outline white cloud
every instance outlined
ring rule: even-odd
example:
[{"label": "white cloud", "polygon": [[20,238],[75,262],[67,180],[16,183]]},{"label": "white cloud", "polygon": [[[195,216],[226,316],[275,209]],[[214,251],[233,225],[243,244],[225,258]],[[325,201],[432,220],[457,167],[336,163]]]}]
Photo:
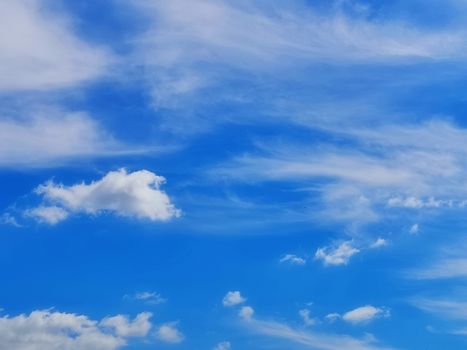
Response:
[{"label": "white cloud", "polygon": [[415,235],[418,234],[419,230],[419,224],[417,223],[415,224],[414,224],[410,227],[409,232],[411,235]]},{"label": "white cloud", "polygon": [[147,291],[142,291],[144,292],[139,292],[132,296],[125,295],[125,298],[129,298],[137,300],[146,302],[150,304],[160,304],[164,303],[168,300],[167,299],[162,297],[160,293]]},{"label": "white cloud", "polygon": [[317,323],[317,321],[311,317],[310,318],[311,313],[309,309],[301,309],[300,311],[299,309],[299,314],[302,319],[305,326],[309,326],[313,325]]},{"label": "white cloud", "polygon": [[65,220],[68,217],[69,213],[61,207],[53,206],[42,206],[41,206],[28,210],[25,213],[26,216],[29,216],[34,218],[38,221],[42,223],[46,223],[52,225],[54,225],[61,221]]},{"label": "white cloud", "polygon": [[113,59],[106,50],[91,45],[78,38],[73,31],[70,19],[65,14],[52,11],[47,5],[47,1],[35,0],[0,1],[0,32],[4,33],[0,38],[0,90],[8,91],[29,89],[36,90],[65,87],[93,79],[104,73]]},{"label": "white cloud", "polygon": [[352,245],[352,241],[345,241],[338,245],[331,246],[317,249],[315,255],[315,259],[322,260],[325,266],[334,265],[346,265],[351,257],[356,254],[360,252],[360,250]]},{"label": "white cloud", "polygon": [[349,311],[342,315],[342,319],[347,322],[354,324],[364,323],[369,322],[376,318],[389,317],[389,312],[387,309],[379,308],[369,305],[365,305],[367,306],[360,307],[353,310]]},{"label": "white cloud", "polygon": [[319,181],[319,185],[312,188],[314,199],[316,194],[320,195],[321,201],[316,206],[316,211],[312,214],[326,220],[334,222],[338,220],[349,222],[354,226],[377,221],[392,214],[398,215],[400,210],[419,209],[422,215],[426,210],[439,212],[449,210],[462,210],[467,194],[467,190],[463,184],[467,170],[466,149],[461,146],[467,142],[467,130],[446,121],[435,120],[424,123],[399,125],[385,124],[370,128],[345,125],[341,123],[320,124],[312,126],[330,135],[353,142],[351,148],[325,143],[296,144],[263,142],[257,144],[257,150],[235,158],[210,171],[211,175],[241,181],[287,181],[295,183],[302,188],[304,183]]},{"label": "white cloud", "polygon": [[341,315],[338,313],[330,313],[325,316],[325,318],[327,321],[332,323],[341,318]]},{"label": "white cloud", "polygon": [[460,300],[455,300],[457,299],[452,297],[446,298],[431,298],[417,297],[409,300],[410,304],[424,311],[435,314],[444,318],[460,320],[467,320],[467,302],[463,301],[466,299]]},{"label": "white cloud", "polygon": [[[123,216],[142,218],[157,221],[165,221],[180,215],[180,211],[175,208],[167,194],[160,189],[161,185],[165,182],[164,178],[146,170],[142,170],[129,173],[124,169],[107,173],[102,179],[87,184],[83,183],[70,186],[49,182],[38,187],[35,192],[43,197],[44,202],[61,208],[70,214],[75,213],[83,213],[95,215],[108,212]],[[37,208],[27,211],[32,212],[37,211]],[[55,223],[60,218],[55,217]]]},{"label": "white cloud", "polygon": [[73,113],[52,109],[44,110],[38,109],[31,117],[21,119],[0,117],[0,166],[43,167],[53,166],[68,160],[83,157],[92,157],[128,153],[137,151],[117,142],[103,130],[101,126],[84,113]]},{"label": "white cloud", "polygon": [[127,316],[120,315],[104,318],[99,324],[104,327],[113,329],[116,335],[123,337],[142,337],[147,335],[152,326],[149,320],[153,314],[146,312],[137,315],[133,321],[129,320]]},{"label": "white cloud", "polygon": [[[40,350],[44,349],[65,350],[87,350],[91,349],[100,350],[116,350],[124,347],[127,343],[126,339],[127,335],[142,337],[148,332],[139,332],[131,334],[123,334],[115,329],[107,331],[101,322],[95,321],[86,316],[47,310],[42,311],[38,310],[30,313],[29,315],[7,316],[0,317],[0,344],[2,349],[15,350]],[[140,315],[149,315],[144,313],[137,316],[135,320],[145,317]],[[132,328],[133,324],[130,322],[126,324]],[[147,320],[147,328],[151,324]],[[125,318],[119,314],[119,317]]]},{"label": "white cloud", "polygon": [[158,340],[168,343],[180,343],[184,340],[184,336],[182,332],[177,329],[177,322],[170,322],[172,323],[167,323],[160,326],[157,330],[155,335]]},{"label": "white cloud", "polygon": [[344,349],[349,350],[388,350],[393,349],[378,344],[373,336],[368,336],[362,339],[340,334],[326,333],[310,330],[299,330],[289,326],[288,324],[269,320],[262,320],[252,317],[247,318],[240,316],[245,322],[244,324],[249,330],[258,334],[269,336],[275,338],[286,340],[292,343],[299,344],[307,349],[320,350],[340,350]]},{"label": "white cloud", "polygon": [[370,246],[370,248],[378,248],[383,247],[388,245],[388,241],[386,239],[379,237],[381,238],[377,238]]},{"label": "white cloud", "polygon": [[406,271],[406,277],[415,279],[424,280],[446,279],[459,278],[467,278],[467,258],[461,257],[445,257],[437,260],[426,266],[421,267],[413,269]]},{"label": "white cloud", "polygon": [[223,341],[223,342],[218,343],[214,348],[213,350],[230,350],[231,348],[231,343],[227,341]]},{"label": "white cloud", "polygon": [[254,313],[254,309],[252,307],[248,306],[243,306],[238,313],[241,318],[245,320],[249,320],[253,318]]},{"label": "white cloud", "polygon": [[278,261],[281,263],[289,263],[293,265],[303,265],[307,262],[306,261],[305,259],[294,254],[286,254]]},{"label": "white cloud", "polygon": [[302,7],[297,2],[269,5],[264,2],[237,2],[202,0],[186,2],[182,0],[162,1],[149,0],[136,2],[145,18],[152,24],[152,28],[137,41],[140,48],[140,58],[144,63],[150,81],[154,86],[154,96],[158,104],[171,104],[174,97],[189,94],[207,85],[214,84],[219,77],[219,71],[226,67],[232,69],[237,75],[239,71],[277,74],[282,67],[295,68],[321,61],[330,62],[394,61],[398,59],[423,58],[433,58],[437,59],[455,56],[461,53],[465,45],[464,33],[423,31],[406,24],[393,21],[369,20],[362,16],[351,18],[338,11],[325,15],[320,15],[309,7]]},{"label": "white cloud", "polygon": [[244,303],[246,300],[246,299],[242,297],[240,292],[238,291],[229,291],[224,297],[222,303],[223,301],[223,305],[227,307],[230,307]]},{"label": "white cloud", "polygon": [[406,198],[395,197],[388,200],[388,205],[394,207],[401,207],[418,209],[423,208],[439,208],[446,205],[448,205],[451,203],[447,201],[437,200],[432,197],[425,200],[411,196]]}]

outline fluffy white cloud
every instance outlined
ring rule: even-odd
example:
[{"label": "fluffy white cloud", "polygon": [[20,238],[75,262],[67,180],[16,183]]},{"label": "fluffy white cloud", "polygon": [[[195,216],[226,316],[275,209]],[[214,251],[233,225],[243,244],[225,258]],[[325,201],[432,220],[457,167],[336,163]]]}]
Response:
[{"label": "fluffy white cloud", "polygon": [[42,206],[41,206],[28,210],[25,213],[26,215],[34,218],[38,221],[52,225],[56,224],[59,222],[64,220],[68,217],[69,213],[61,207],[53,206]]},{"label": "fluffy white cloud", "polygon": [[381,238],[377,238],[370,246],[370,248],[378,248],[383,247],[388,245],[388,241],[386,239],[379,237]]},{"label": "fluffy white cloud", "polygon": [[[44,201],[62,209],[69,213],[84,213],[96,215],[104,212],[108,212],[123,216],[143,218],[155,221],[165,221],[180,215],[180,211],[175,208],[167,194],[159,188],[165,182],[164,178],[146,170],[137,171],[129,173],[124,169],[107,173],[102,179],[88,184],[83,183],[70,186],[49,182],[38,187],[35,192],[43,197]],[[55,216],[53,221],[48,223],[57,223],[59,217]],[[30,212],[37,212],[38,208],[27,211]],[[42,219],[46,219],[43,214]]]},{"label": "fluffy white cloud", "polygon": [[131,336],[144,337],[151,326],[148,320],[149,313],[139,314],[133,322],[129,321],[126,317],[120,315],[114,316],[126,321],[125,326],[134,329],[141,327],[140,320],[145,318],[145,331],[138,331],[131,334],[123,332],[115,327],[109,331],[105,329],[107,327],[101,322],[95,321],[86,316],[47,310],[43,311],[33,311],[29,315],[7,316],[0,317],[0,348],[11,350],[41,350],[45,349],[64,350],[114,350],[122,348],[127,344],[126,337]]},{"label": "fluffy white cloud", "polygon": [[0,35],[0,90],[21,90],[28,89],[41,90],[68,86],[95,78],[104,72],[113,59],[109,53],[100,48],[94,47],[79,39],[73,31],[70,20],[65,14],[54,11],[48,7],[46,1],[37,0],[0,1],[0,32],[5,34]]},{"label": "fluffy white cloud", "polygon": [[306,261],[305,259],[294,254],[286,254],[278,261],[281,263],[289,263],[293,265],[303,265],[307,262]]},{"label": "fluffy white cloud", "polygon": [[158,340],[168,343],[179,343],[183,341],[184,340],[184,336],[182,332],[181,331],[177,329],[177,322],[170,322],[172,323],[167,323],[160,326],[157,330],[155,335]]},{"label": "fluffy white cloud", "polygon": [[39,109],[26,118],[10,118],[0,117],[0,166],[42,167],[53,166],[70,159],[75,159],[81,157],[91,157],[133,152],[131,148],[120,144],[104,131],[101,126],[85,113],[72,113],[53,109],[43,110]]},{"label": "fluffy white cloud", "polygon": [[113,329],[116,335],[122,337],[141,337],[147,335],[152,326],[149,320],[151,318],[152,314],[148,312],[138,314],[133,321],[129,320],[127,316],[119,315],[103,319],[100,323],[101,326]]},{"label": "fluffy white cloud", "polygon": [[346,241],[336,246],[325,247],[317,249],[315,255],[315,259],[322,260],[325,266],[332,265],[343,265],[347,264],[350,258],[354,255],[360,252],[360,250],[353,246],[351,241]]},{"label": "fluffy white cloud", "polygon": [[239,314],[239,316],[243,319],[248,320],[252,319],[252,318],[254,314],[254,310],[252,307],[248,306],[244,306],[240,309]]},{"label": "fluffy white cloud", "polygon": [[213,350],[230,350],[231,348],[231,343],[227,341],[223,341],[223,342],[218,343],[214,348]]},{"label": "fluffy white cloud", "polygon": [[364,323],[368,322],[376,318],[389,317],[389,312],[387,309],[379,308],[369,305],[360,307],[353,310],[349,311],[342,315],[342,319],[345,321],[353,324]]},{"label": "fluffy white cloud", "polygon": [[229,291],[224,297],[222,303],[223,301],[223,305],[227,307],[230,307],[244,303],[246,300],[246,299],[242,297],[240,291]]}]

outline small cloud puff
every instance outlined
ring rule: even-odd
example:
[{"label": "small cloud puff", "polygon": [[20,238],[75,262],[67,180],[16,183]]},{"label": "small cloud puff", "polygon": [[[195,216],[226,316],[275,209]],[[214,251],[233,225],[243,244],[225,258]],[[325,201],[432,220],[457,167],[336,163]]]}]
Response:
[{"label": "small cloud puff", "polygon": [[388,241],[387,240],[382,238],[378,238],[374,243],[370,245],[370,248],[378,248],[383,247],[388,245]]},{"label": "small cloud puff", "polygon": [[225,296],[223,299],[223,305],[226,307],[230,307],[244,303],[246,300],[246,299],[242,297],[240,292],[238,291],[229,291]]},{"label": "small cloud puff", "polygon": [[322,260],[325,266],[334,265],[346,265],[352,256],[360,252],[360,250],[352,245],[352,241],[346,241],[336,246],[330,246],[317,249],[315,255],[315,259]]},{"label": "small cloud puff", "polygon": [[163,342],[176,344],[177,343],[181,343],[184,339],[185,338],[182,332],[177,329],[177,322],[171,322],[162,325],[158,328],[155,335],[157,339]]},{"label": "small cloud puff", "polygon": [[250,320],[252,319],[254,314],[254,310],[252,307],[248,306],[244,306],[240,309],[239,314],[239,315],[242,319],[246,320]]},{"label": "small cloud puff", "polygon": [[342,315],[335,313],[328,314],[325,318],[330,322],[334,322],[338,319],[342,319],[344,321],[349,323],[354,324],[368,323],[377,318],[386,318],[390,316],[390,311],[386,308],[378,308],[370,305],[366,305],[347,312]]},{"label": "small cloud puff", "polygon": [[231,348],[231,343],[227,341],[224,341],[219,343],[212,349],[215,350],[230,350]]}]

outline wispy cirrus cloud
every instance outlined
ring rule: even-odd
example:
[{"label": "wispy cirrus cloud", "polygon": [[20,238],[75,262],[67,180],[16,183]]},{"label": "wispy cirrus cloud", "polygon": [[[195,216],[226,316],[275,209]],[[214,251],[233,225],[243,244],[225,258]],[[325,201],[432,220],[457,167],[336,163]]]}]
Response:
[{"label": "wispy cirrus cloud", "polygon": [[361,339],[341,334],[325,333],[317,331],[297,329],[290,326],[286,323],[270,320],[265,320],[254,317],[252,312],[251,316],[247,318],[243,317],[244,325],[249,331],[257,335],[261,335],[284,340],[303,346],[305,348],[321,350],[339,350],[343,349],[354,350],[388,350],[393,349],[382,345],[378,344],[375,338],[371,336]]},{"label": "wispy cirrus cloud", "polygon": [[95,79],[105,73],[115,59],[108,49],[90,44],[83,40],[74,32],[72,22],[69,16],[48,6],[46,1],[38,0],[20,0],[11,2],[0,2],[0,31],[7,34],[0,36],[0,88],[0,92],[22,91],[26,90],[39,91],[68,87]]},{"label": "wispy cirrus cloud", "polygon": [[157,105],[166,106],[173,105],[175,99],[188,95],[225,78],[229,73],[238,72],[260,74],[277,74],[278,69],[288,70],[322,61],[330,62],[383,62],[412,59],[443,59],[460,56],[465,43],[463,32],[457,31],[420,29],[409,23],[359,16],[349,16],[338,8],[331,12],[322,13],[297,2],[269,5],[263,2],[243,2],[199,0],[188,3],[179,0],[167,2],[145,0],[136,2],[148,23],[148,31],[136,41],[140,49],[139,58],[143,63],[153,88],[153,94]]}]

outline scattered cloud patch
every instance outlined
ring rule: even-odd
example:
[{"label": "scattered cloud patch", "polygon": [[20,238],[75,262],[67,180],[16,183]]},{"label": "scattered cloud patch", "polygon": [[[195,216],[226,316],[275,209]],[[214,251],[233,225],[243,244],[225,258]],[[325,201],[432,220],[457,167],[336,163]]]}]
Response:
[{"label": "scattered cloud patch", "polygon": [[183,334],[177,327],[178,322],[171,322],[162,325],[158,328],[155,335],[157,339],[163,342],[168,343],[174,344],[181,343],[184,339],[185,338]]},{"label": "scattered cloud patch", "polygon": [[410,227],[409,232],[411,235],[415,235],[419,233],[419,224],[417,223],[415,224],[414,224]]},{"label": "scattered cloud patch", "polygon": [[0,6],[0,31],[7,34],[0,37],[0,45],[2,49],[0,53],[0,91],[41,90],[68,87],[87,81],[95,79],[105,73],[114,60],[109,51],[101,47],[92,46],[79,38],[76,34],[67,15],[51,9],[46,1],[38,0],[18,0],[16,1],[1,1]]},{"label": "scattered cloud patch", "polygon": [[153,305],[161,304],[167,302],[167,299],[162,297],[160,293],[147,291],[142,291],[144,292],[137,292],[136,294],[132,295],[126,295],[125,294],[124,299],[131,299],[145,302],[149,304],[155,304]]},{"label": "scattered cloud patch", "polygon": [[80,112],[70,112],[50,109],[44,110],[39,108],[32,115],[25,118],[16,118],[0,117],[0,167],[47,167],[56,166],[71,160],[87,157],[94,157],[133,153],[138,151],[118,142],[87,114]]},{"label": "scattered cloud patch", "polygon": [[248,318],[240,314],[240,318],[245,321],[244,326],[248,328],[249,330],[258,334],[288,341],[295,344],[301,345],[307,348],[319,350],[340,350],[344,349],[349,350],[389,350],[390,348],[378,344],[377,340],[372,336],[368,336],[362,339],[356,338],[351,336],[333,333],[327,333],[316,331],[312,329],[303,330],[294,328],[286,323],[269,320],[264,320],[256,318],[251,314]]},{"label": "scattered cloud patch", "polygon": [[147,335],[152,326],[149,320],[152,316],[152,313],[148,312],[144,312],[137,315],[133,321],[129,320],[127,316],[120,315],[104,318],[100,323],[100,325],[106,328],[110,328],[114,330],[115,334],[121,337],[142,337]]},{"label": "scattered cloud patch", "polygon": [[281,263],[288,263],[292,265],[302,265],[306,264],[306,260],[305,259],[294,254],[286,254],[278,261]]},{"label": "scattered cloud patch", "polygon": [[376,249],[377,248],[383,247],[388,245],[388,241],[386,239],[382,238],[377,238],[370,246],[370,248]]},{"label": "scattered cloud patch", "polygon": [[242,297],[240,291],[229,291],[224,297],[222,302],[225,307],[230,307],[238,305],[244,303],[246,300],[246,298]]},{"label": "scattered cloud patch", "polygon": [[311,314],[310,310],[305,308],[306,309],[303,309],[299,310],[299,315],[301,318],[305,326],[311,326],[316,324],[317,322],[313,317],[312,319]]},{"label": "scattered cloud patch", "polygon": [[369,305],[365,305],[367,306],[360,307],[353,310],[349,311],[342,315],[342,319],[347,322],[354,324],[366,323],[371,321],[377,318],[386,318],[390,316],[389,310],[383,308],[379,308]]},{"label": "scattered cloud patch", "polygon": [[352,256],[360,252],[360,250],[352,245],[352,241],[346,241],[337,245],[320,248],[316,251],[315,255],[315,259],[322,260],[325,266],[338,265],[346,265]]},{"label": "scattered cloud patch", "polygon": [[467,259],[462,257],[445,257],[437,260],[426,266],[412,269],[405,272],[407,278],[422,280],[451,279],[461,278],[463,279],[467,278]]},{"label": "scattered cloud patch", "polygon": [[240,309],[239,314],[239,315],[242,319],[247,320],[251,320],[254,314],[254,310],[252,307],[248,306],[244,306]]},{"label": "scattered cloud patch", "polygon": [[68,211],[60,207],[56,206],[45,206],[41,205],[41,206],[25,211],[25,215],[34,218],[41,223],[46,223],[52,225],[54,225],[66,219],[69,215]]},{"label": "scattered cloud patch", "polygon": [[108,350],[116,350],[127,346],[127,337],[145,337],[151,326],[149,321],[150,313],[138,314],[132,322],[125,316],[119,315],[107,318],[99,322],[91,319],[87,316],[48,310],[36,310],[27,315],[23,314],[16,316],[0,316],[0,343],[4,349],[13,350],[50,349],[63,350],[87,350],[91,349]]},{"label": "scattered cloud patch", "polygon": [[230,350],[231,348],[231,343],[227,341],[224,341],[219,343],[212,349],[215,350]]},{"label": "scattered cloud patch", "polygon": [[172,218],[180,216],[180,211],[172,203],[168,195],[160,188],[166,179],[146,170],[142,170],[129,173],[124,169],[119,170],[107,173],[102,179],[87,184],[83,183],[69,186],[55,183],[51,181],[36,188],[35,192],[43,198],[43,202],[56,209],[38,209],[46,207],[44,205],[28,210],[27,213],[35,213],[35,216],[52,224],[56,223],[66,218],[65,214],[82,213],[93,215],[97,215],[108,212],[127,217],[133,217],[155,221],[166,221]]}]

